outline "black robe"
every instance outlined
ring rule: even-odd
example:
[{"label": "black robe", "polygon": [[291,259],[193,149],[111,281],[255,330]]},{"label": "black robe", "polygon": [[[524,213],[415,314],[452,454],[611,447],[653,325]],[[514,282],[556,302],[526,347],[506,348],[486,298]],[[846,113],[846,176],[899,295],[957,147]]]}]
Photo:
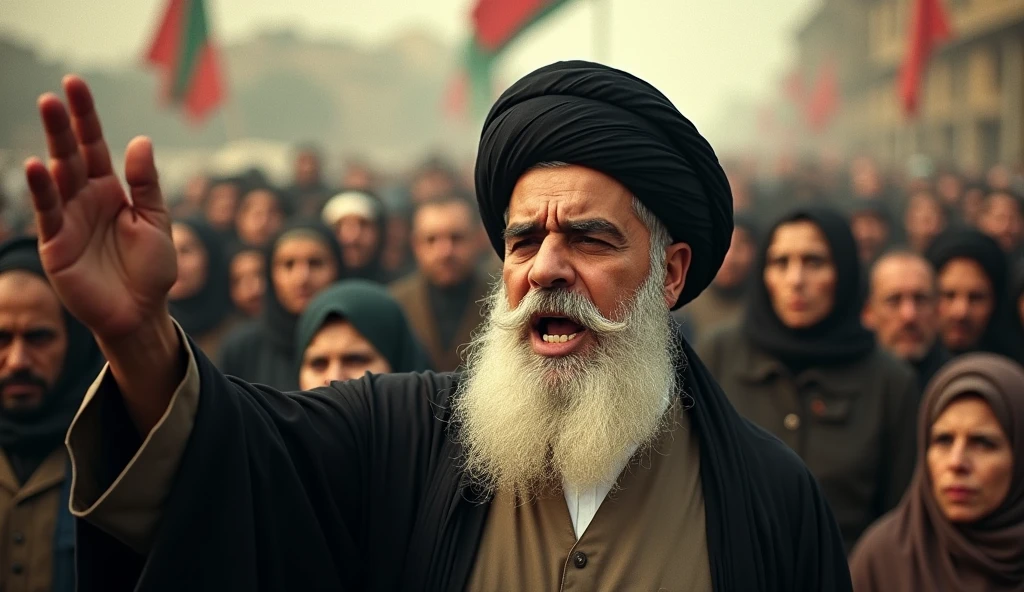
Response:
[{"label": "black robe", "polygon": [[[447,401],[461,377],[457,374],[392,374],[366,377],[305,393],[284,394],[225,377],[195,348],[202,390],[195,424],[148,557],[141,557],[85,521],[79,521],[77,562],[80,592],[131,590],[157,591],[242,590],[462,590],[469,578],[488,511],[487,500],[465,484],[457,464],[461,451],[449,436]],[[812,476],[789,448],[737,414],[688,345],[683,346],[688,361],[679,368],[699,443],[711,575],[716,592],[827,592],[852,590],[838,527]],[[118,396],[103,399],[103,458],[110,460],[108,485],[132,457],[140,441]]]}]

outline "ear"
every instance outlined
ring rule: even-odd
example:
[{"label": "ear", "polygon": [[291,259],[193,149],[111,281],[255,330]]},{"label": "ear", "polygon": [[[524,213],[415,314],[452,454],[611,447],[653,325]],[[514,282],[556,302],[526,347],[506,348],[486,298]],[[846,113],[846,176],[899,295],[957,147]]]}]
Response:
[{"label": "ear", "polygon": [[678,299],[684,287],[686,278],[692,259],[692,252],[689,244],[680,242],[669,245],[666,249],[666,272],[664,282],[664,294],[666,303],[669,308],[673,307]]}]

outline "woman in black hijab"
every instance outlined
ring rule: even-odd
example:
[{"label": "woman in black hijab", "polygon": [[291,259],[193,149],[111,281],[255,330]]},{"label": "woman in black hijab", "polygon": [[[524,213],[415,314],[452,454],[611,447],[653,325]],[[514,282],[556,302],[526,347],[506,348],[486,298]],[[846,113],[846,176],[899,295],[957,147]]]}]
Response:
[{"label": "woman in black hijab", "polygon": [[772,228],[759,252],[753,292],[741,325],[720,331],[701,344],[701,356],[741,414],[776,435],[794,449],[817,477],[839,523],[848,550],[868,525],[896,505],[909,481],[914,465],[914,431],[917,390],[913,371],[878,348],[871,333],[860,325],[863,291],[856,244],[847,223],[839,212],[824,207],[804,206],[788,212]]},{"label": "woman in black hijab", "polygon": [[270,243],[267,253],[265,267],[266,292],[260,318],[241,326],[229,336],[222,350],[220,365],[222,372],[255,383],[264,384],[283,390],[296,390],[298,386],[295,369],[297,363],[295,347],[296,326],[299,316],[318,293],[343,276],[343,261],[340,247],[330,230],[316,221],[296,221],[286,226]]},{"label": "woman in black hijab", "polygon": [[172,226],[172,236],[177,254],[178,278],[168,294],[171,314],[208,357],[217,359],[221,342],[238,320],[233,316],[229,288],[229,276],[225,250],[222,237],[202,219],[188,218],[174,222]]}]

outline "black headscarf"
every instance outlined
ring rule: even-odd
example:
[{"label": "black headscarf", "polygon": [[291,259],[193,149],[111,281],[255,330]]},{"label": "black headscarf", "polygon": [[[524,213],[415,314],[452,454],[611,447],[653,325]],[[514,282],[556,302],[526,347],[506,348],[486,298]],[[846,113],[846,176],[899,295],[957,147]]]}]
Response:
[{"label": "black headscarf", "polygon": [[[60,375],[38,408],[30,413],[19,414],[17,418],[7,417],[0,409],[0,445],[17,464],[28,465],[26,472],[30,475],[44,458],[64,441],[65,434],[87,390],[98,374],[103,363],[102,355],[90,332],[64,309],[64,317],[67,334],[67,348]],[[31,273],[47,281],[38,252],[37,239],[29,237],[18,237],[0,244],[0,274],[17,270]]]},{"label": "black headscarf", "polygon": [[230,283],[229,269],[224,241],[221,235],[204,220],[192,217],[175,221],[192,231],[204,248],[207,260],[206,277],[202,286],[198,292],[190,296],[169,302],[171,314],[188,334],[197,338],[218,326],[231,312]]},{"label": "black headscarf", "polygon": [[[865,294],[855,240],[844,217],[836,209],[820,206],[802,206],[791,210],[775,223],[766,235],[758,254],[754,288],[743,323],[744,334],[757,346],[779,359],[790,368],[838,364],[852,361],[864,356],[875,348],[874,336],[862,326],[860,319]],[[778,317],[773,307],[764,279],[768,250],[778,226],[804,219],[815,224],[823,233],[831,251],[832,262],[836,269],[835,299],[832,309],[823,320],[811,327],[800,329],[789,328]]]},{"label": "black headscarf", "polygon": [[692,300],[711,283],[729,247],[733,226],[732,198],[728,181],[711,146],[663,94],[646,82],[630,74],[603,65],[572,60],[543,67],[521,79],[504,92],[487,115],[481,136],[475,174],[476,192],[484,225],[497,255],[504,257],[504,217],[515,183],[529,168],[544,162],[558,161],[593,168],[620,181],[666,226],[673,240],[690,244],[693,254],[685,285],[674,309]]},{"label": "black headscarf", "polygon": [[332,231],[320,222],[315,220],[296,220],[286,225],[270,242],[266,250],[265,267],[264,271],[266,284],[262,315],[262,321],[267,329],[267,334],[276,348],[285,352],[294,353],[294,344],[297,324],[299,316],[286,310],[277,296],[272,279],[274,253],[284,239],[299,233],[318,238],[329,250],[335,263],[338,274],[337,280],[346,277],[341,248]]},{"label": "black headscarf", "polygon": [[[993,352],[1022,362],[1022,345],[1016,335],[1015,327],[1020,324],[1013,322],[1013,313],[1009,301],[1009,266],[1006,255],[996,240],[973,228],[957,228],[942,233],[935,239],[927,251],[926,256],[938,274],[950,260],[960,258],[971,259],[979,264],[992,284],[995,303],[989,322],[978,344],[969,351]],[[957,354],[966,352],[951,352]]]},{"label": "black headscarf", "polygon": [[296,336],[296,358],[300,365],[304,352],[322,326],[331,318],[340,318],[349,322],[388,361],[392,372],[419,372],[431,369],[427,354],[414,335],[402,309],[387,290],[374,282],[361,279],[344,280],[321,292],[309,305],[299,318]]}]

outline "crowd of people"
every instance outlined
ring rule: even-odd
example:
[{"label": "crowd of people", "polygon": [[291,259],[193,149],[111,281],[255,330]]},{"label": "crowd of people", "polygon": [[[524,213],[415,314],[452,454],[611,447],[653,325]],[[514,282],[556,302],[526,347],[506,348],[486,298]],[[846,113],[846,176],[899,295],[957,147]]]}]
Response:
[{"label": "crowd of people", "polygon": [[[1024,581],[1024,175],[1004,166],[974,180],[951,170],[888,176],[867,156],[843,167],[809,163],[764,175],[740,161],[700,165],[705,194],[732,194],[730,225],[721,212],[680,200],[661,171],[627,169],[614,155],[575,155],[542,139],[489,136],[502,122],[489,119],[482,139],[475,186],[467,186],[455,168],[433,157],[405,180],[406,205],[389,208],[380,197],[382,175],[363,164],[350,167],[336,188],[323,176],[321,151],[298,146],[292,184],[275,188],[255,169],[232,177],[197,176],[184,195],[169,200],[169,238],[178,270],[166,292],[170,315],[186,337],[183,368],[153,420],[140,419],[117,343],[123,333],[97,330],[57,282],[71,262],[55,263],[62,226],[48,227],[40,180],[33,187],[40,240],[26,233],[0,245],[0,590],[159,589],[173,566],[227,541],[221,534],[185,553],[199,521],[220,522],[256,549],[227,559],[254,571],[252,590],[288,581],[276,568],[309,569],[298,581],[399,589],[419,581],[426,589],[458,582],[471,589],[547,589],[553,581],[594,582],[609,590],[634,578],[637,561],[660,583],[693,569],[692,589],[843,590],[847,560],[855,592],[900,590],[1021,590]],[[626,252],[632,236],[596,215],[567,230],[551,221],[516,224],[538,196],[608,195],[625,185],[625,209],[663,258],[664,286],[635,279],[635,310],[621,300],[622,280],[604,283],[587,266],[632,278],[616,257]],[[533,351],[561,357],[578,335],[592,332],[597,355],[610,363],[607,382],[585,381],[558,422],[530,407],[535,382],[572,392],[576,385],[550,380],[515,347],[520,325],[539,328]],[[766,451],[764,466],[715,446],[746,450],[744,436],[717,415],[714,393],[722,392],[741,416],[781,441],[814,478],[810,486],[785,490],[801,477]],[[562,518],[529,483],[553,462],[566,480],[555,487],[568,503],[571,529],[553,534],[543,526]],[[589,387],[622,391],[597,398],[607,413],[640,421],[650,406],[654,420],[646,440],[580,410]],[[598,480],[571,461],[586,458],[554,426],[587,443],[591,456],[605,444],[614,470]],[[639,304],[668,300],[673,344],[650,345],[659,317],[644,317]],[[309,556],[267,566],[252,562],[272,537]],[[179,582],[225,583],[239,572],[177,565]],[[786,527],[745,534],[728,520],[761,521],[755,512],[778,512]],[[700,472],[674,470],[637,451],[645,445],[700,466]],[[637,384],[678,393],[682,406],[654,391],[652,400],[614,401]],[[445,420],[468,427],[456,435],[433,434],[425,425],[445,408]],[[532,294],[560,288],[584,294],[595,309],[569,298],[531,301]],[[772,556],[743,576],[723,575],[745,564],[721,554]],[[369,563],[348,576],[325,575],[349,553]],[[331,471],[371,483],[340,498]],[[260,511],[296,512],[292,528],[275,521],[263,530]],[[353,428],[313,418],[314,409],[337,407]],[[524,281],[519,307],[536,306],[533,318],[501,304]],[[484,496],[491,514],[456,506],[452,499]],[[666,438],[664,415],[701,437]],[[400,404],[418,409],[427,419],[394,424]],[[296,453],[331,444],[365,456],[341,459],[340,453]],[[505,397],[493,410],[469,397],[478,390]],[[662,545],[693,551],[682,565],[672,566]],[[386,552],[397,552],[398,573],[379,579]],[[200,446],[225,447],[225,460],[199,460]],[[790,475],[781,487],[753,494],[735,492]],[[540,469],[524,454],[479,451],[516,446],[539,454]],[[668,382],[645,370],[665,351]],[[277,391],[317,391],[321,396],[289,403]],[[46,132],[56,137],[62,120],[42,107]],[[476,561],[454,542],[474,531]],[[630,514],[596,514],[606,496]],[[415,489],[417,504],[396,501],[394,488]],[[728,225],[717,267],[707,255]],[[647,500],[646,489],[673,488],[668,500]],[[418,372],[408,383],[365,376]],[[372,467],[398,464],[402,477],[380,476]],[[302,479],[302,501],[278,480]],[[651,472],[627,468],[630,457],[642,456]],[[252,424],[271,433],[265,443],[246,433]],[[789,573],[771,561],[812,564]],[[499,142],[537,141],[505,153]],[[526,153],[545,155],[506,173]],[[608,548],[620,535],[636,552]],[[567,363],[557,367],[574,377],[587,373]],[[75,130],[87,156],[88,127]],[[679,534],[699,523],[699,541]],[[429,548],[421,560],[402,544]],[[143,459],[162,468],[131,471]],[[344,503],[362,509],[354,513],[329,509]],[[221,515],[221,502],[246,506]],[[327,516],[345,527],[315,526]],[[305,540],[323,537],[327,552]]]}]

